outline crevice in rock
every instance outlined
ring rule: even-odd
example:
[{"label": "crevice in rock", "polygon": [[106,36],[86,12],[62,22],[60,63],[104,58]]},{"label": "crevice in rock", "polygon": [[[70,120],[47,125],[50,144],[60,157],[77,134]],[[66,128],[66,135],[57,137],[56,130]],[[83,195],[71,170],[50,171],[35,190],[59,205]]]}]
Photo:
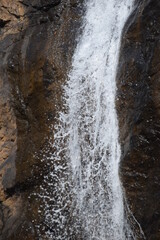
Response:
[{"label": "crevice in rock", "polygon": [[14,16],[16,19],[20,19],[21,16],[14,13],[8,10],[10,9],[6,8],[8,7],[2,6],[2,8],[6,9],[10,15]]},{"label": "crevice in rock", "polygon": [[19,3],[20,3],[26,7],[29,7],[29,4],[22,2],[24,1],[19,1]]},{"label": "crevice in rock", "polygon": [[40,11],[46,12],[50,10],[52,8],[53,8],[61,3],[61,0],[57,0],[56,2],[48,4],[42,6],[32,5],[33,8]]},{"label": "crevice in rock", "polygon": [[4,28],[10,21],[11,20],[6,20],[0,19],[0,28]]},{"label": "crevice in rock", "polygon": [[18,195],[29,190],[30,189],[31,189],[37,185],[38,185],[38,179],[36,182],[35,179],[29,179],[25,182],[17,182],[16,185],[13,186],[13,187],[5,189],[6,199],[11,197],[15,195]]},{"label": "crevice in rock", "polygon": [[6,195],[6,199],[11,197],[15,195],[19,195],[21,193],[25,192],[30,189],[34,187],[36,185],[34,181],[32,180],[28,180],[28,181],[20,183],[18,182],[17,184],[10,188],[8,188],[4,191]]}]

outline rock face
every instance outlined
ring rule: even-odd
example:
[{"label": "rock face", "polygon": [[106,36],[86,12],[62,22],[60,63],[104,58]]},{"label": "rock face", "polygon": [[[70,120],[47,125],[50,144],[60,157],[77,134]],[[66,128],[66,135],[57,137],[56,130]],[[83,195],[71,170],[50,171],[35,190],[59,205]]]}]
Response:
[{"label": "rock face", "polygon": [[[32,196],[33,192],[40,192],[39,187],[45,173],[49,171],[42,159],[41,151],[47,143],[47,139],[52,135],[50,126],[54,124],[56,112],[61,106],[62,85],[65,80],[71,63],[71,59],[76,43],[76,38],[81,22],[83,0],[35,0],[31,1],[27,0],[0,0],[0,7],[0,138],[0,240],[27,239],[25,240],[39,239],[35,223],[43,223],[43,218],[38,212],[39,202]],[[120,139],[122,146],[122,158],[120,172],[129,208],[138,222],[133,224],[138,235],[139,231],[138,223],[141,225],[147,240],[160,240],[160,166],[159,162],[160,152],[160,75],[160,62],[159,58],[160,52],[160,3],[155,0],[140,1],[136,0],[135,9],[126,24],[123,35],[117,79],[117,107],[120,129]],[[131,216],[130,221],[136,222]],[[44,229],[40,229],[42,236]]]},{"label": "rock face", "polygon": [[[136,1],[136,7],[133,13],[130,17],[125,27],[122,42],[117,80],[118,93],[117,94],[117,106],[120,128],[120,138],[122,146],[121,176],[129,207],[136,219],[142,227],[147,240],[160,240],[160,150],[160,65],[160,5],[160,1],[150,0],[147,1]],[[138,232],[138,224],[135,224]]]},{"label": "rock face", "polygon": [[39,190],[39,186],[46,171],[48,171],[43,161],[41,161],[40,150],[44,148],[47,139],[51,134],[50,125],[54,123],[56,109],[60,108],[62,91],[61,87],[66,77],[66,74],[69,68],[73,51],[76,45],[76,35],[78,34],[82,9],[82,1],[74,0],[69,1],[57,0],[24,0],[20,1],[0,0],[0,112],[0,201],[0,239],[39,239],[36,231],[33,222],[38,221],[43,221],[38,213],[38,203],[34,198],[30,198],[30,194]]}]

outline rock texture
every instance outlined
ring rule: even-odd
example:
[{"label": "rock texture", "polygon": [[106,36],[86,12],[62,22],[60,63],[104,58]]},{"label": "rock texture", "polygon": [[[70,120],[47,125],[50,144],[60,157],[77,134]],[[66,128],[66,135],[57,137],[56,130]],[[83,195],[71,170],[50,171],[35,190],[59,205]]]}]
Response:
[{"label": "rock texture", "polygon": [[[125,27],[123,36],[117,80],[118,93],[117,94],[117,105],[120,128],[120,138],[122,146],[121,176],[129,207],[134,216],[142,227],[147,240],[160,240],[160,150],[160,58],[160,2],[155,0],[148,0],[146,1],[136,1],[136,6]],[[138,223],[134,223],[138,233],[139,231]],[[138,239],[142,239],[140,236]],[[131,217],[133,221],[135,220]]]},{"label": "rock texture", "polygon": [[1,0],[0,3],[0,157],[0,240],[12,239],[39,239],[38,235],[34,222],[43,222],[38,211],[39,202],[35,201],[34,195],[31,198],[31,193],[39,191],[39,186],[47,169],[40,153],[52,133],[50,127],[54,122],[56,111],[61,105],[62,86],[69,68],[71,59],[76,43],[76,35],[78,34],[82,9],[82,1],[74,0],[69,1],[57,0],[20,0],[22,1]]},{"label": "rock texture", "polygon": [[[56,112],[61,106],[62,85],[66,78],[66,74],[69,69],[73,52],[76,45],[76,38],[81,22],[83,0],[31,0],[0,0],[0,7],[0,240],[14,240],[21,239],[32,240],[39,239],[39,231],[45,240],[45,230],[40,228],[38,233],[35,225],[43,222],[43,215],[37,212],[40,204],[32,193],[39,193],[41,182],[48,169],[45,164],[43,152],[48,140],[52,134],[51,126],[54,124]],[[160,52],[160,3],[156,0],[136,0],[134,13],[129,18],[124,30],[117,79],[117,106],[120,128],[120,138],[122,146],[122,158],[120,172],[129,208],[138,222],[138,224],[125,207],[138,235],[140,235],[139,223],[141,225],[147,240],[160,240],[160,166],[159,162],[160,152],[160,62],[159,58]],[[141,235],[136,239],[142,239]]]}]

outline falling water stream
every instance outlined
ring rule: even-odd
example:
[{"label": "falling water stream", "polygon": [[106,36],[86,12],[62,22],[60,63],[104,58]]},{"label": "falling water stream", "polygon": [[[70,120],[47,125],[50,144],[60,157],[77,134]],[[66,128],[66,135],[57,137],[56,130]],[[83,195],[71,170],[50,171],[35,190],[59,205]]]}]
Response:
[{"label": "falling water stream", "polygon": [[[132,10],[133,0],[88,0],[86,4],[86,13],[84,17],[84,28],[72,60],[72,68],[68,76],[67,84],[64,86],[63,107],[65,110],[59,114],[58,122],[55,128],[55,140],[54,145],[55,153],[53,157],[52,155],[54,168],[50,175],[46,177],[46,183],[48,180],[48,192],[45,197],[46,205],[45,213],[46,217],[45,221],[48,227],[48,231],[49,239],[63,239],[67,240],[71,239],[92,240],[124,240],[132,239],[132,233],[125,219],[123,198],[121,185],[118,172],[119,163],[121,154],[120,147],[118,140],[118,122],[115,107],[116,85],[116,73],[119,56],[122,30],[126,21]],[[51,191],[54,196],[54,200],[51,196]]]}]

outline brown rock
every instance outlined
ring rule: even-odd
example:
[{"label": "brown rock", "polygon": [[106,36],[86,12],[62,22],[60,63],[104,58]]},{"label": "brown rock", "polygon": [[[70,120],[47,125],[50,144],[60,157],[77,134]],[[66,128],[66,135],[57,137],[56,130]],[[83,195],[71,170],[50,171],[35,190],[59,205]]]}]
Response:
[{"label": "brown rock", "polygon": [[[120,128],[120,138],[122,146],[121,177],[124,186],[129,207],[142,228],[147,240],[160,240],[160,235],[160,163],[159,165],[160,150],[159,143],[160,139],[159,90],[159,76],[160,66],[159,61],[160,47],[159,49],[160,35],[159,27],[160,21],[160,2],[151,0],[149,1],[137,1],[137,6],[128,21],[124,30],[117,80],[118,91],[117,96],[117,106]],[[139,225],[134,223],[138,233],[139,231]],[[140,237],[136,239],[142,239]]]},{"label": "brown rock", "polygon": [[69,1],[41,1],[37,0],[33,1],[24,0],[20,1],[16,0],[14,2],[9,0],[0,2],[0,103],[0,199],[1,203],[0,208],[0,239],[17,239],[39,239],[37,231],[35,227],[35,222],[43,221],[42,217],[38,212],[39,203],[32,194],[40,191],[39,187],[45,173],[50,170],[46,166],[41,151],[47,143],[47,139],[53,135],[51,128],[55,120],[56,111],[61,107],[61,87],[66,77],[66,74],[70,65],[71,59],[76,43],[75,39],[80,22],[81,15],[82,1],[81,4],[70,4]]}]

